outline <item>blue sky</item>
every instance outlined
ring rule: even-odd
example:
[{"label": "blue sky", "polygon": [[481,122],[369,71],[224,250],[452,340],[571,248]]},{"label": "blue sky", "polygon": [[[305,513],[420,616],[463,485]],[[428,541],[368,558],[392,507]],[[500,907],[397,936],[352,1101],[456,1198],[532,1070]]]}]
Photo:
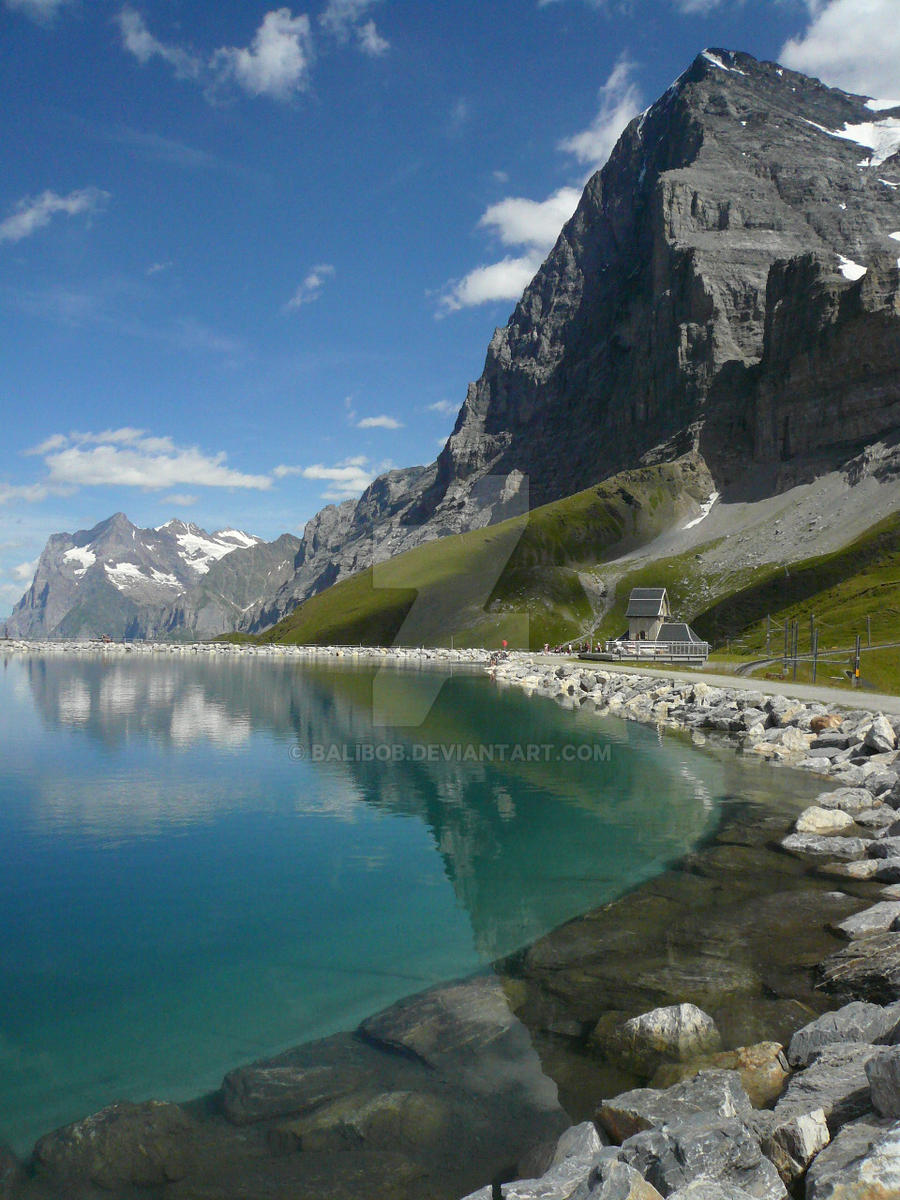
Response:
[{"label": "blue sky", "polygon": [[140,525],[158,525],[175,514],[211,529],[235,525],[269,538],[298,528],[326,502],[356,494],[381,469],[432,460],[449,432],[469,381],[480,374],[488,341],[547,252],[586,180],[603,161],[627,120],[655,99],[706,45],[746,50],[875,96],[900,96],[898,0],[473,0],[319,0],[310,8],[242,0],[0,0],[0,304],[3,330],[0,383],[5,435],[0,450],[0,612],[21,595],[48,534],[90,526],[119,509]]}]

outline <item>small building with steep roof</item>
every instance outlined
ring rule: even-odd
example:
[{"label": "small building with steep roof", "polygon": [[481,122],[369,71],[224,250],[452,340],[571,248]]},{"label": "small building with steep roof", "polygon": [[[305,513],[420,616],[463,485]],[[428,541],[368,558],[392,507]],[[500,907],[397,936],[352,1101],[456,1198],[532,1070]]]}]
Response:
[{"label": "small building with steep roof", "polygon": [[631,593],[626,611],[628,623],[627,639],[631,641],[660,641],[660,632],[665,621],[672,616],[666,588],[634,588]]}]

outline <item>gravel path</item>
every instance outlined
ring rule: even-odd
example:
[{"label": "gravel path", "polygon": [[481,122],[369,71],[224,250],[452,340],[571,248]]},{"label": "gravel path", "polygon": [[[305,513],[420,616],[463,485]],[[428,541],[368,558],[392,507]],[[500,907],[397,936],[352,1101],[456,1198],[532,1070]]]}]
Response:
[{"label": "gravel path", "polygon": [[900,715],[900,696],[882,694],[865,690],[854,692],[833,688],[785,681],[752,679],[735,675],[685,669],[671,669],[645,663],[634,666],[618,661],[594,664],[596,668],[622,673],[632,673],[642,675],[657,674],[661,677],[703,682],[722,689],[753,691],[781,695],[807,701],[817,701],[830,706],[868,710]]}]

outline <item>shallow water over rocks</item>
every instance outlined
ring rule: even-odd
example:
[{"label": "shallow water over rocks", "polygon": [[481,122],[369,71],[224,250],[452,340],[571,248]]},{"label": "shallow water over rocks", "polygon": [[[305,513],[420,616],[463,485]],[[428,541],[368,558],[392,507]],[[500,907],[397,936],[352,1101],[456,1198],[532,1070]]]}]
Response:
[{"label": "shallow water over rocks", "polygon": [[[692,1000],[713,1014],[728,1046],[786,1037],[832,1002],[814,988],[814,967],[839,943],[827,929],[859,909],[870,885],[818,878],[812,868],[775,847],[794,817],[822,787],[819,781],[760,763],[744,764],[729,747],[694,752],[682,738],[612,723],[622,741],[648,735],[660,754],[673,754],[695,781],[713,767],[719,824],[709,833],[710,808],[705,808],[706,843],[622,897],[622,882],[614,883],[609,902],[558,927],[498,962],[495,972],[434,989],[391,1006],[350,1034],[340,1034],[231,1073],[222,1090],[188,1108],[190,1130],[165,1134],[148,1185],[167,1200],[248,1196],[394,1200],[459,1197],[492,1176],[514,1173],[537,1145],[552,1140],[562,1127],[638,1080],[605,1060],[601,1025],[663,1004]],[[493,823],[466,829],[452,804],[428,813],[475,928],[492,931],[485,947],[502,945],[486,914],[496,882],[484,844],[493,855],[510,821],[497,804]],[[91,1164],[73,1165],[60,1139],[44,1144],[37,1174],[13,1194],[46,1196],[69,1169],[67,1195],[90,1196]],[[111,1145],[133,1146],[133,1130],[147,1115],[124,1110],[105,1121],[107,1156]],[[548,843],[546,827],[529,844],[529,862],[537,866],[551,844],[557,864],[578,850],[577,841]],[[396,771],[390,806],[409,812],[411,771]],[[539,778],[560,804],[559,771],[538,766]],[[531,706],[550,702],[519,699],[513,718],[519,738]],[[566,893],[583,884],[583,867],[558,873]],[[595,728],[588,713],[558,713],[573,729]],[[473,731],[456,716],[440,736],[460,740]],[[335,732],[344,743],[359,732],[344,717]],[[130,1196],[127,1152],[117,1194]],[[606,864],[598,864],[606,885],[621,878]]]}]

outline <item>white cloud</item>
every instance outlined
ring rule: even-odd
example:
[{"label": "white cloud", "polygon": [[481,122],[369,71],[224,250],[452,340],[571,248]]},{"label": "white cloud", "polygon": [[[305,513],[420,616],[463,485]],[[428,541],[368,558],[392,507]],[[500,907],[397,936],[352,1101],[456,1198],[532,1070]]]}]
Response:
[{"label": "white cloud", "polygon": [[12,485],[0,483],[0,505],[11,503],[15,501],[23,501],[27,503],[37,503],[47,498],[51,493],[51,489],[43,484],[19,485]]},{"label": "white cloud", "polygon": [[705,15],[721,6],[724,0],[674,0],[676,9],[686,15]]},{"label": "white cloud", "polygon": [[14,213],[0,223],[0,241],[17,242],[31,235],[39,229],[47,225],[55,214],[62,213],[71,216],[97,211],[108,198],[109,194],[95,187],[87,187],[62,196],[49,190],[36,197],[27,197],[19,202]]},{"label": "white cloud", "polygon": [[264,96],[283,101],[308,88],[313,52],[310,19],[305,15],[294,16],[287,7],[267,11],[249,47],[221,47],[205,58],[181,46],[163,42],[149,31],[141,14],[127,5],[117,16],[124,46],[142,65],[157,57],[172,67],[178,77],[207,83],[211,92],[216,84],[232,82],[252,96]]},{"label": "white cloud", "polygon": [[[440,299],[440,309],[446,313],[486,303],[517,300],[536,273],[567,220],[573,215],[581,195],[581,188],[563,186],[541,202],[519,197],[508,197],[490,206],[479,219],[479,227],[491,230],[504,246],[521,248],[522,254],[505,256],[501,261],[479,266],[445,288]],[[572,155],[592,173],[605,162],[623,129],[641,108],[639,92],[632,76],[634,64],[622,55],[600,91],[600,106],[597,116],[587,129],[560,142],[558,148]]]},{"label": "white cloud", "polygon": [[12,10],[17,10],[21,11],[34,20],[40,23],[48,23],[52,21],[63,7],[71,0],[5,0],[6,7]]},{"label": "white cloud", "polygon": [[624,129],[643,107],[639,89],[632,76],[636,65],[623,54],[600,91],[600,109],[588,128],[561,141],[559,148],[569,153],[593,172],[605,163]]},{"label": "white cloud", "polygon": [[499,237],[502,244],[509,246],[530,246],[546,251],[554,244],[563,225],[573,214],[581,195],[580,189],[563,187],[542,202],[519,197],[509,197],[490,206],[479,220],[479,227],[493,230]]},{"label": "white cloud", "polygon": [[372,417],[367,417],[363,418],[357,422],[356,427],[362,429],[381,428],[391,430],[395,430],[403,428],[403,423],[392,417],[387,415],[379,415]]},{"label": "white cloud", "polygon": [[15,579],[29,584],[32,580],[38,565],[39,558],[31,561],[21,563],[13,567],[12,574]]},{"label": "white cloud", "polygon": [[448,400],[440,400],[428,406],[428,410],[439,413],[443,415],[457,415],[460,405]]},{"label": "white cloud", "polygon": [[371,57],[379,57],[385,54],[390,48],[390,43],[378,32],[374,21],[370,19],[357,29],[357,38],[359,47],[362,52]]},{"label": "white cloud", "polygon": [[312,267],[286,306],[289,310],[299,308],[318,299],[326,280],[335,275],[335,268],[332,264],[323,263]]},{"label": "white cloud", "polygon": [[140,430],[127,427],[98,433],[76,433],[54,436],[32,451],[42,456],[49,475],[43,490],[62,488],[71,489],[86,486],[136,487],[146,490],[158,490],[180,485],[266,490],[272,485],[270,476],[245,474],[227,466],[227,456],[223,451],[209,456],[196,447],[179,447],[168,437],[153,437]]},{"label": "white cloud", "polygon": [[197,503],[199,498],[197,495],[186,493],[174,493],[165,497],[163,503],[177,507],[189,507]]},{"label": "white cloud", "polygon": [[284,100],[309,87],[309,72],[313,54],[310,21],[307,15],[293,16],[287,7],[267,12],[249,48],[222,48],[216,52],[212,62],[250,94]]},{"label": "white cloud", "polygon": [[441,298],[441,306],[446,313],[490,302],[518,299],[541,265],[541,255],[530,254],[518,258],[508,257],[499,262],[478,267],[450,287]]},{"label": "white cloud", "polygon": [[329,0],[319,19],[321,26],[327,31],[341,40],[347,40],[351,32],[359,23],[366,13],[379,0]]},{"label": "white cloud", "polygon": [[330,485],[322,494],[322,498],[333,501],[340,501],[358,496],[375,477],[370,462],[365,456],[356,456],[343,460],[333,467],[327,467],[322,464],[316,464],[302,468],[299,472],[305,479],[325,481]]},{"label": "white cloud", "polygon": [[830,84],[878,98],[900,96],[900,25],[896,0],[807,0],[811,21],[802,35],[785,43],[780,52],[780,61],[791,68],[820,77]]},{"label": "white cloud", "polygon": [[195,55],[184,48],[164,43],[150,33],[141,15],[135,10],[126,6],[118,15],[118,22],[124,46],[143,66],[157,56],[172,67],[179,78],[192,79],[198,78],[203,68],[202,61]]},{"label": "white cloud", "polygon": [[172,260],[165,260],[167,261],[156,262],[150,265],[147,269],[146,274],[149,276],[153,276],[164,272],[172,268],[173,264]]}]

